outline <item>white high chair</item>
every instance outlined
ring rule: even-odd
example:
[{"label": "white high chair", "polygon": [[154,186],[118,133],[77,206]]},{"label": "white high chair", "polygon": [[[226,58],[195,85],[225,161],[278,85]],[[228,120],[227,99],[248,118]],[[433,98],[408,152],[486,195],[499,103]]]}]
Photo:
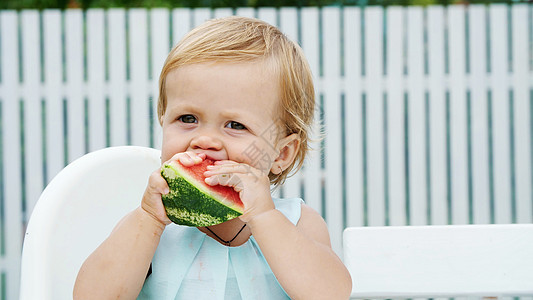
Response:
[{"label": "white high chair", "polygon": [[344,261],[351,274],[353,282],[352,298],[389,298],[452,297],[456,296],[475,297],[533,296],[533,224],[508,224],[506,225],[461,225],[427,226],[356,227],[345,229],[344,234]]},{"label": "white high chair", "polygon": [[127,213],[139,205],[150,174],[160,166],[160,151],[150,148],[130,146],[108,148],[90,153],[76,160],[63,169],[48,185],[41,195],[31,215],[24,240],[21,267],[20,300],[36,299],[45,300],[72,299],[73,287],[79,269],[86,258],[109,234],[119,220]]}]

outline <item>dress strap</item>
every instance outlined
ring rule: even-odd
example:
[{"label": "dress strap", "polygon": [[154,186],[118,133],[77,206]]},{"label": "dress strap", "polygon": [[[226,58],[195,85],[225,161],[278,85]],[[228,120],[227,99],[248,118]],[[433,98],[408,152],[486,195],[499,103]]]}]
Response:
[{"label": "dress strap", "polygon": [[301,205],[305,202],[300,198],[282,198],[284,199],[277,198],[273,198],[273,201],[277,210],[281,211],[295,226],[298,222],[301,216]]}]

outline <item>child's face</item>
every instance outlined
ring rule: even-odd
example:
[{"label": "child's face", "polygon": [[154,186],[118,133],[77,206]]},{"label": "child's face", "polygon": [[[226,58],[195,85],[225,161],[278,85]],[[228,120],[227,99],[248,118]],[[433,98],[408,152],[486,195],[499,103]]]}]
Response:
[{"label": "child's face", "polygon": [[249,165],[268,173],[279,154],[277,143],[280,137],[279,102],[280,89],[277,75],[261,62],[245,62],[241,63],[203,63],[182,66],[170,72],[166,79],[167,107],[162,119],[163,136],[162,149],[162,161],[167,161],[176,153],[189,151],[206,153],[208,158],[216,160],[231,160]]}]

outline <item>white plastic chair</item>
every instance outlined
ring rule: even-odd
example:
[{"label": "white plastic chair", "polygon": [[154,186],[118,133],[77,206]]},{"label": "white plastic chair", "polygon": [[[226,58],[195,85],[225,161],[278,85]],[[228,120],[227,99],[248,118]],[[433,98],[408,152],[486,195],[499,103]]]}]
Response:
[{"label": "white plastic chair", "polygon": [[474,297],[533,296],[533,224],[508,224],[506,225],[465,225],[374,227],[347,228],[344,232],[344,261],[351,274],[353,282],[352,298],[401,298],[465,296]]},{"label": "white plastic chair", "polygon": [[51,300],[72,299],[73,287],[79,269],[86,258],[109,234],[119,220],[127,213],[139,205],[150,174],[160,166],[160,151],[155,149],[132,146],[108,148],[90,153],[69,164],[49,183],[35,206],[28,225],[24,241],[22,255],[20,300]]}]

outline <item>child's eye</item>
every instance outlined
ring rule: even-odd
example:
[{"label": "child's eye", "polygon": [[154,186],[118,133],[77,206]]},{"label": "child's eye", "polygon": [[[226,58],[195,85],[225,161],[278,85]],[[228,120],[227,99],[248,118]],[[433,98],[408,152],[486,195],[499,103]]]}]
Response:
[{"label": "child's eye", "polygon": [[238,122],[234,121],[230,121],[226,126],[228,128],[239,130],[244,130],[247,128],[244,125]]},{"label": "child's eye", "polygon": [[179,117],[178,120],[184,123],[197,123],[197,122],[196,118],[192,115],[183,115]]}]

